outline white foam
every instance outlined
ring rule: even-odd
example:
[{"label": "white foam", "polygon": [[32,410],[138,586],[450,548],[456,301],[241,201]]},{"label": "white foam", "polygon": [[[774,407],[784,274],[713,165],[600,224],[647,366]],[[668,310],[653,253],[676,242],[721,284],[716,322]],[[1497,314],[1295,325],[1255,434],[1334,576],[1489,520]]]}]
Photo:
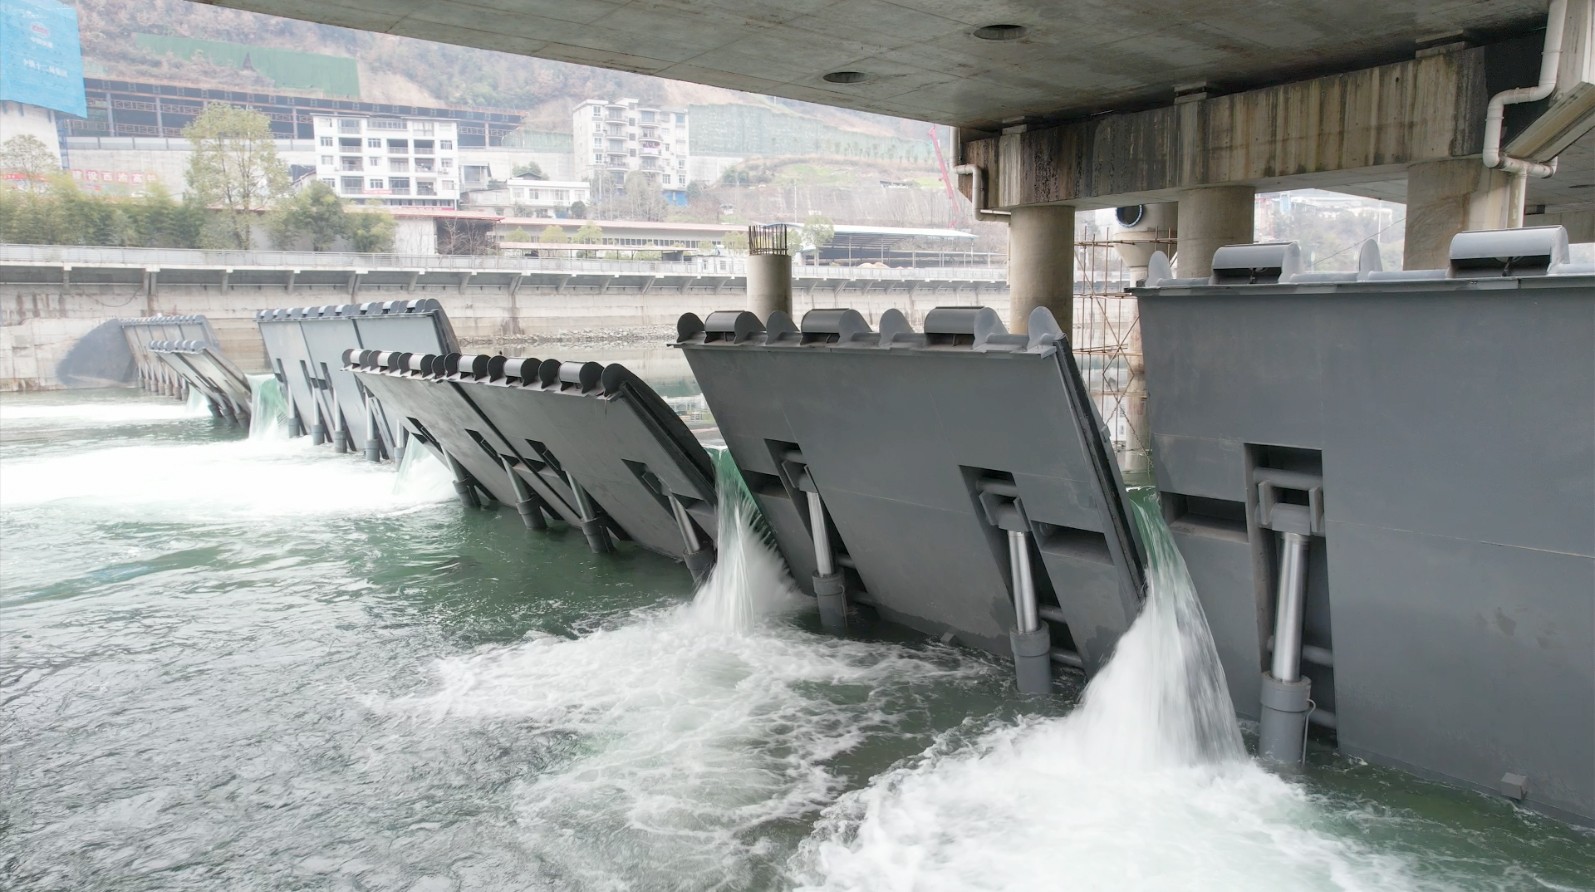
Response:
[{"label": "white foam", "polygon": [[697,593],[691,608],[692,617],[708,628],[736,632],[750,631],[768,617],[790,612],[810,603],[795,587],[779,554],[757,526],[757,505],[742,484],[739,471],[723,451],[717,460],[717,560],[713,572]]},{"label": "white foam", "polygon": [[42,428],[74,428],[178,421],[209,415],[202,402],[197,409],[175,399],[138,400],[54,404],[0,399],[0,425],[7,429]]},{"label": "white foam", "polygon": [[453,495],[446,481],[430,480],[398,489],[392,466],[363,462],[357,456],[333,453],[329,448],[311,446],[307,437],[289,441],[247,440],[185,444],[124,444],[43,453],[0,463],[0,507],[11,510],[61,503],[84,503],[101,515],[127,515],[146,520],[178,520],[191,523],[245,520],[266,516],[302,516],[377,513],[439,502]]},{"label": "white foam", "polygon": [[1183,563],[1160,521],[1142,525],[1148,534],[1150,591],[1142,614],[1121,639],[1110,664],[1092,680],[1078,708],[1065,718],[992,726],[967,743],[968,733],[948,735],[920,759],[882,775],[831,808],[792,861],[801,888],[833,890],[1002,890],[1019,888],[1221,890],[1392,889],[1416,885],[1399,859],[1374,853],[1319,828],[1324,816],[1304,791],[1247,761],[1213,646]]},{"label": "white foam", "polygon": [[894,719],[884,699],[922,685],[987,674],[990,665],[939,649],[928,655],[893,646],[810,635],[769,619],[797,598],[784,571],[733,496],[722,501],[719,566],[692,604],[643,612],[574,640],[536,634],[525,643],[441,662],[435,693],[379,705],[443,723],[513,721],[561,753],[554,764],[515,791],[529,846],[571,887],[632,889],[641,877],[648,888],[757,888],[765,883],[757,875],[786,843],[773,842],[784,821],[815,814],[842,790],[846,782],[831,762],[875,734],[893,732]]},{"label": "white foam", "polygon": [[273,374],[252,374],[248,376],[251,389],[251,409],[249,437],[256,440],[285,440],[289,438],[287,426],[287,401],[282,384]]}]

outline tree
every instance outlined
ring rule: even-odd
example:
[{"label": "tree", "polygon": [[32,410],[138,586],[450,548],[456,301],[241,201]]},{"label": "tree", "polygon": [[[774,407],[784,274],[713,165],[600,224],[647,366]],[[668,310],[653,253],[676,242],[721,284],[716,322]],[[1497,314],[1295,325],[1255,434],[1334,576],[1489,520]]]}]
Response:
[{"label": "tree", "polygon": [[302,238],[308,241],[311,251],[329,251],[339,237],[347,234],[349,223],[341,200],[330,187],[318,181],[313,181],[282,203],[271,215],[267,224],[275,245],[280,249],[289,249]]},{"label": "tree", "polygon": [[614,219],[636,220],[656,222],[664,219],[670,207],[662,194],[659,180],[656,174],[639,170],[627,172],[624,179],[620,199],[616,204]]},{"label": "tree", "polygon": [[44,143],[32,135],[25,134],[10,138],[0,144],[0,172],[8,178],[13,178],[22,182],[28,191],[39,191],[45,188],[47,180],[51,174],[61,169],[57,155]]},{"label": "tree", "polygon": [[517,227],[504,234],[501,238],[501,242],[518,243],[525,243],[531,241],[531,234],[523,228]]},{"label": "tree", "polygon": [[834,241],[835,231],[835,226],[829,218],[819,214],[810,214],[803,224],[800,234],[801,238],[800,245],[814,248],[817,251]]},{"label": "tree", "polygon": [[569,242],[569,239],[563,228],[555,225],[549,225],[544,228],[539,236],[539,241],[546,244],[564,244]]},{"label": "tree", "polygon": [[747,234],[741,230],[735,230],[722,237],[722,246],[728,253],[737,254],[746,254],[749,248]]},{"label": "tree", "polygon": [[267,116],[250,110],[221,104],[212,104],[182,131],[192,146],[187,175],[189,191],[204,205],[216,208],[222,212],[224,237],[234,248],[249,248],[254,215],[269,208],[289,185],[289,168],[278,158]]},{"label": "tree", "polygon": [[396,235],[396,223],[391,213],[384,209],[362,209],[347,215],[347,235],[354,251],[364,253],[392,253]]},{"label": "tree", "polygon": [[714,244],[709,240],[705,239],[699,241],[696,246],[696,251],[700,254],[714,254]]},{"label": "tree", "polygon": [[540,166],[535,162],[530,161],[523,164],[515,165],[512,170],[512,177],[528,177],[539,180],[545,180],[547,178]]},{"label": "tree", "polygon": [[569,207],[568,212],[569,217],[577,219],[586,219],[589,207],[582,201],[578,200],[573,202]]},{"label": "tree", "polygon": [[[577,230],[574,236],[574,242],[581,244],[602,244],[603,230],[590,220]],[[583,252],[583,256],[591,256],[591,252]]]}]

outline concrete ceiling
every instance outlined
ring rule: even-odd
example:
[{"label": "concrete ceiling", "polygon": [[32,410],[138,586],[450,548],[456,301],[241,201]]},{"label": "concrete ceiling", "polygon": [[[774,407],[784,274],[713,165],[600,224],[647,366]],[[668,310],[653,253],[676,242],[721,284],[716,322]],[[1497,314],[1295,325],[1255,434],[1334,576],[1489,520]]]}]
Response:
[{"label": "concrete ceiling", "polygon": [[[991,129],[1013,118],[1069,116],[1169,102],[1178,87],[1204,83],[1234,89],[1410,57],[1416,44],[1463,32],[1484,35],[1530,30],[1542,22],[1549,0],[1339,0],[1329,3],[1274,0],[657,0],[217,0],[219,5],[335,25],[584,64],[978,129]],[[1021,24],[1027,32],[1018,40],[988,41],[972,36],[976,28],[994,24]],[[864,81],[840,86],[822,79],[835,70],[863,72]]]}]

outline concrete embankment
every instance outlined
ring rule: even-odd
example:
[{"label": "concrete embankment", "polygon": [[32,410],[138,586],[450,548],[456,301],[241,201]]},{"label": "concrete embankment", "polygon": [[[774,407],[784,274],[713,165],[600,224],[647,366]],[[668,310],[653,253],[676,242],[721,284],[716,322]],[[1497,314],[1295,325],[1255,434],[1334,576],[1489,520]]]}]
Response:
[{"label": "concrete embankment", "polygon": [[[672,334],[679,315],[743,306],[746,282],[741,258],[705,258],[688,262],[650,262],[256,252],[228,252],[4,245],[0,247],[0,391],[65,387],[59,365],[86,334],[109,320],[155,315],[204,315],[210,320],[222,352],[245,371],[265,371],[265,356],[253,315],[259,309],[431,298],[441,301],[465,349],[488,353],[527,349],[540,340],[587,340],[597,331],[606,342],[625,342]],[[873,320],[888,308],[900,308],[917,322],[935,305],[984,304],[1006,313],[1007,288],[1001,268],[891,269],[798,267],[794,271],[794,314],[816,307],[852,306]]]}]

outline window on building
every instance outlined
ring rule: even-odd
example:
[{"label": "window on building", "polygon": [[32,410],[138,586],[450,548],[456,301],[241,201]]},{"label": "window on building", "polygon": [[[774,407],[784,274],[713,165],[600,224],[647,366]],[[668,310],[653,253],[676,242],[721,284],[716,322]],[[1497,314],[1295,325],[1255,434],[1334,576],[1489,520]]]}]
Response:
[{"label": "window on building", "polygon": [[394,177],[389,179],[389,187],[392,194],[399,195],[409,195],[411,184],[409,177]]},{"label": "window on building", "polygon": [[315,121],[315,126],[320,127],[331,127],[331,119],[324,117],[318,117],[314,119]]},{"label": "window on building", "polygon": [[440,160],[440,169],[444,172],[451,172],[453,165],[453,159],[445,158]]},{"label": "window on building", "polygon": [[601,118],[603,115],[603,109],[599,106],[593,106],[591,110],[592,110],[592,116],[595,118]]},{"label": "window on building", "polygon": [[368,182],[368,188],[375,190],[381,190],[387,188],[384,179],[370,179]]},{"label": "window on building", "polygon": [[321,178],[320,182],[329,188],[336,189],[336,179],[328,177],[326,178]]},{"label": "window on building", "polygon": [[319,140],[320,145],[324,147],[332,147],[334,144],[334,139],[330,136],[321,136]]},{"label": "window on building", "polygon": [[430,140],[415,140],[413,144],[414,154],[421,155],[430,155],[434,153],[434,141]]},{"label": "window on building", "polygon": [[439,149],[442,151],[449,151],[453,150],[454,146],[453,140],[439,140]]},{"label": "window on building", "polygon": [[409,140],[403,140],[391,139],[387,141],[387,148],[389,153],[407,154],[409,151]]},{"label": "window on building", "polygon": [[593,158],[594,163],[602,163],[604,159],[604,155],[601,153],[594,153]]},{"label": "window on building", "polygon": [[410,163],[408,158],[388,158],[388,166],[390,172],[408,172],[410,169]]},{"label": "window on building", "polygon": [[367,148],[380,149],[384,142],[379,138],[367,138]]},{"label": "window on building", "polygon": [[343,177],[341,180],[341,191],[345,194],[361,194],[363,190],[363,179],[360,177]]},{"label": "window on building", "polygon": [[380,167],[382,160],[382,156],[370,156],[368,159],[369,164],[374,168]]},{"label": "window on building", "polygon": [[684,125],[686,122],[686,113],[675,113],[675,123],[679,125]]},{"label": "window on building", "polygon": [[443,191],[448,192],[454,192],[456,187],[455,181],[446,179],[441,181],[440,186]]},{"label": "window on building", "polygon": [[435,196],[437,193],[435,180],[417,180],[415,184],[416,188],[416,195],[421,196]]},{"label": "window on building", "polygon": [[565,203],[569,201],[569,190],[555,190],[555,201],[561,203]]},{"label": "window on building", "polygon": [[330,155],[320,156],[320,164],[323,166],[332,166],[334,163],[334,156]]}]

